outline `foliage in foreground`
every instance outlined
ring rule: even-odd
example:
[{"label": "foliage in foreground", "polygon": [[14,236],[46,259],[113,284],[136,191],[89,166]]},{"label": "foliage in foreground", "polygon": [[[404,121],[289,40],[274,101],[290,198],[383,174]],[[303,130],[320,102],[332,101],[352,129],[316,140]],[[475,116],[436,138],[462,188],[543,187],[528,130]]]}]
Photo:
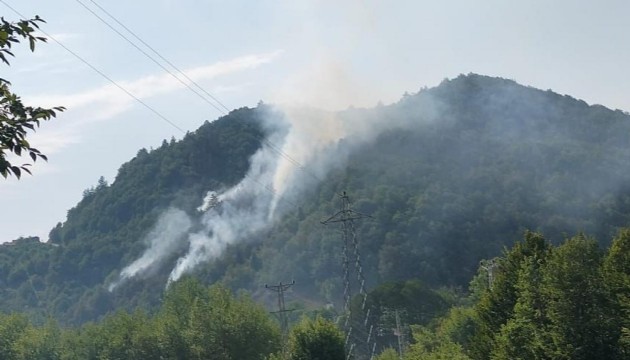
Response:
[{"label": "foliage in foreground", "polygon": [[[416,282],[386,285],[371,293],[382,307],[403,305],[407,319],[421,324],[412,326],[413,342],[405,345],[404,360],[430,360],[445,359],[468,360],[549,359],[629,359],[630,352],[630,229],[622,229],[606,251],[602,251],[595,240],[580,234],[555,247],[537,233],[526,233],[524,239],[490,263],[484,263],[471,283],[468,305],[453,306],[443,318],[428,321],[412,316],[414,308],[427,308],[421,302],[409,302],[409,290],[414,289],[417,294],[430,294]],[[155,314],[118,312],[97,323],[89,323],[74,329],[62,329],[53,320],[36,327],[23,314],[0,315],[0,359],[222,359],[344,359],[344,337],[333,323],[322,318],[304,319],[291,330],[287,344],[283,347],[279,328],[266,311],[245,295],[233,296],[229,290],[217,285],[206,288],[193,279],[185,279],[172,285],[164,297],[162,305]],[[380,360],[397,359],[397,350],[381,349]],[[440,305],[431,311],[437,314],[444,313]]]},{"label": "foliage in foreground", "polygon": [[172,285],[165,295],[163,305],[157,313],[152,315],[139,311],[133,313],[119,312],[105,318],[100,323],[88,323],[77,329],[63,329],[51,321],[41,327],[33,326],[22,314],[0,315],[0,359],[9,360],[106,359],[130,360],[153,359],[262,359],[279,350],[281,342],[279,328],[265,310],[246,296],[234,296],[226,289],[220,286],[205,287],[189,278]]},{"label": "foliage in foreground", "polygon": [[[29,168],[30,164],[15,165],[6,157],[10,155],[18,156],[27,155],[35,162],[39,158],[47,161],[47,157],[38,150],[30,145],[26,138],[28,131],[33,131],[39,126],[40,122],[56,117],[56,113],[65,109],[62,107],[46,108],[26,106],[22,103],[21,98],[10,90],[10,82],[0,77],[0,173],[5,179],[12,174],[19,179],[23,171],[31,174]],[[3,18],[0,19],[0,59],[4,64],[9,65],[9,57],[13,57],[12,46],[25,39],[29,42],[30,50],[34,52],[36,41],[46,41],[45,37],[36,36],[35,31],[44,20],[37,16],[35,18],[22,20],[14,23],[8,21]]]},{"label": "foliage in foreground", "polygon": [[341,360],[345,359],[344,344],[344,336],[335,324],[318,316],[315,320],[305,318],[293,328],[289,337],[288,346],[288,358],[291,360],[310,360],[314,359]]},{"label": "foliage in foreground", "polygon": [[205,287],[195,280],[187,278],[172,285],[165,295],[162,307],[153,315],[140,311],[132,313],[120,312],[106,317],[98,323],[88,323],[78,328],[64,329],[52,320],[41,326],[34,326],[23,314],[0,314],[0,360],[104,360],[203,359],[226,360],[231,359],[254,360],[272,359],[309,360],[314,359],[341,360],[345,358],[343,335],[334,323],[319,316],[314,319],[305,317],[291,331],[284,351],[279,326],[263,308],[244,295],[235,296],[227,289],[219,285]]},{"label": "foliage in foreground", "polygon": [[415,327],[414,332],[415,343],[410,346],[405,356],[406,360],[448,359],[498,360],[519,359],[628,359],[630,355],[628,344],[628,331],[630,323],[630,229],[623,229],[606,252],[601,251],[595,240],[581,234],[567,240],[560,246],[552,246],[540,234],[526,233],[524,240],[494,261],[493,276],[488,278],[488,267],[480,268],[479,274],[471,285],[473,304],[469,307],[456,307],[436,325],[429,327]]}]

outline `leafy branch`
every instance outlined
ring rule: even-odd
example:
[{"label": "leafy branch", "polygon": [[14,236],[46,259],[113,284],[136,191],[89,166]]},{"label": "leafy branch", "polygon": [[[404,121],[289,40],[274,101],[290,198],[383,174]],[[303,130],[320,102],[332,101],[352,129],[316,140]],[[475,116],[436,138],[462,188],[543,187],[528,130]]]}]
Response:
[{"label": "leafy branch", "polygon": [[[46,156],[37,149],[32,147],[26,139],[27,132],[39,127],[41,122],[56,117],[57,112],[65,111],[64,107],[43,108],[27,106],[23,104],[20,97],[10,91],[10,82],[5,79],[0,78],[0,174],[6,179],[10,174],[20,178],[23,172],[32,173],[29,169],[30,164],[14,165],[7,159],[7,155],[12,154],[19,156],[26,153],[34,162],[39,158],[47,161]],[[15,56],[12,51],[12,47],[21,41],[28,40],[31,52],[35,50],[35,44],[39,41],[46,42],[46,38],[35,35],[40,23],[46,22],[38,16],[32,19],[23,20],[13,23],[0,18],[0,60],[7,65],[10,65],[9,58]]]}]

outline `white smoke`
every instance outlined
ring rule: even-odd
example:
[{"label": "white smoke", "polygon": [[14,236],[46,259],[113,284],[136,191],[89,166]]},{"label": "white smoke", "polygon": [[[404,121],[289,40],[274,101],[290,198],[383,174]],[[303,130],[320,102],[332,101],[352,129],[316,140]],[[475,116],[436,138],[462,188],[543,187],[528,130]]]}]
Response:
[{"label": "white smoke", "polygon": [[249,171],[241,182],[232,188],[222,193],[206,196],[205,201],[201,208],[205,212],[202,218],[202,230],[189,236],[189,248],[187,253],[177,261],[176,265],[169,275],[169,282],[177,280],[184,274],[195,268],[198,264],[217,258],[227,246],[251,235],[263,229],[271,224],[270,215],[270,207],[274,194],[270,187],[272,177],[277,166],[277,156],[269,145],[264,145],[251,158]]},{"label": "white smoke", "polygon": [[109,291],[113,290],[120,284],[126,280],[139,274],[144,273],[159,265],[163,260],[174,252],[179,247],[192,226],[192,222],[185,212],[171,207],[160,216],[156,225],[144,240],[147,242],[148,248],[143,255],[128,266],[121,272],[119,280],[109,286]]},{"label": "white smoke", "polygon": [[[338,112],[350,104],[363,105],[377,103],[379,89],[361,80],[360,74],[355,71],[358,64],[347,61],[363,57],[338,58],[334,49],[330,49],[324,34],[314,33],[309,35],[309,47],[320,49],[292,75],[286,77],[285,83],[277,87],[274,94],[268,94],[273,102],[283,104],[280,109],[270,112],[265,124],[268,136],[261,148],[250,158],[250,169],[242,181],[232,188],[224,191],[211,188],[198,210],[203,212],[200,226],[187,235],[188,250],[176,263],[169,276],[169,282],[174,281],[200,264],[216,258],[231,244],[244,240],[270,226],[288,209],[300,200],[305,191],[324,179],[331,170],[345,165],[351,149],[372,139],[386,129],[409,125],[406,119],[381,116],[381,111],[350,110]],[[373,25],[374,16],[363,3],[353,2],[343,9],[349,16],[343,18],[353,22],[347,26],[354,29],[351,38],[359,41]],[[133,277],[147,267],[134,266],[139,260],[149,263],[173,255],[153,241],[144,256],[122,271],[121,276]],[[169,221],[168,217],[162,217],[159,221]],[[314,107],[328,111],[313,110]],[[349,50],[344,45],[344,54]]]},{"label": "white smoke", "polygon": [[188,247],[186,254],[179,258],[169,277],[169,282],[174,281],[193,269],[199,264],[218,257],[228,245],[262,230],[272,223],[271,204],[276,196],[272,183],[278,165],[280,144],[284,141],[285,131],[279,131],[277,118],[266,141],[250,160],[250,168],[246,175],[237,185],[223,192],[209,191],[198,211],[203,212],[199,226],[195,227],[195,231],[191,231],[193,220],[181,210],[169,210],[160,217],[156,226],[149,236],[149,247],[140,258],[122,270],[119,281],[109,287],[111,291],[123,281],[142,274],[155,266],[159,266],[163,259],[167,258],[180,248],[182,239]]},{"label": "white smoke", "polygon": [[[407,118],[395,118],[384,116],[378,110],[349,110],[342,112],[333,112],[293,107],[271,112],[264,125],[269,134],[261,147],[250,159],[250,167],[245,177],[235,186],[224,191],[210,190],[197,210],[203,213],[198,227],[191,231],[192,220],[181,210],[168,210],[159,220],[155,230],[151,232],[149,246],[144,254],[121,272],[120,281],[136,276],[158,265],[181,246],[182,236],[188,247],[187,253],[178,259],[169,276],[169,283],[178,279],[202,263],[210,261],[220,256],[228,245],[241,241],[267,228],[298,200],[307,188],[317,184],[333,169],[345,165],[349,151],[357,146],[372,140],[385,129],[405,127],[411,123]],[[345,146],[338,146],[342,141]],[[432,108],[428,103],[426,109]]]},{"label": "white smoke", "polygon": [[[299,201],[304,191],[322,181],[332,169],[344,166],[350,151],[358,145],[371,141],[384,130],[409,126],[410,118],[386,116],[385,106],[368,111],[353,109],[338,111],[343,104],[362,103],[374,98],[367,86],[360,82],[347,64],[325,55],[304,68],[304,74],[295,74],[287,84],[279,88],[274,100],[284,105],[274,111],[265,111],[268,115],[263,125],[268,135],[262,146],[250,159],[250,169],[242,181],[232,188],[226,190],[210,189],[198,210],[203,212],[201,223],[194,231],[186,230],[188,250],[185,255],[178,259],[169,276],[169,281],[175,281],[201,263],[218,258],[228,245],[241,241],[270,226],[288,208]],[[149,247],[142,257],[123,270],[120,278],[129,278],[137,275],[163,259],[173,255],[172,248],[161,243],[169,244],[173,239],[152,240]],[[431,117],[433,104],[427,103],[424,113]],[[160,222],[170,222],[168,214],[160,218]]]}]

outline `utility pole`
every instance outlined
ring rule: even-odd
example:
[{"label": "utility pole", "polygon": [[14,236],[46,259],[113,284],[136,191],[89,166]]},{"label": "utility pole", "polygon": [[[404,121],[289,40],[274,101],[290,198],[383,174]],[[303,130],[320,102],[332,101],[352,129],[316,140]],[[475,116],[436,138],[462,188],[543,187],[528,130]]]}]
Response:
[{"label": "utility pole", "polygon": [[265,284],[265,288],[270,290],[276,292],[278,297],[278,311],[270,312],[277,315],[280,322],[283,340],[283,348],[284,350],[288,334],[288,322],[287,313],[293,311],[293,309],[286,310],[285,305],[284,292],[294,285],[295,281],[294,280],[290,283],[284,285],[281,281],[278,285],[269,285]]},{"label": "utility pole", "polygon": [[[324,225],[335,223],[340,223],[342,230],[342,260],[344,284],[344,312],[346,316],[344,324],[344,330],[346,334],[345,344],[347,360],[352,359],[355,355],[356,341],[359,336],[363,334],[365,340],[360,339],[361,342],[365,344],[365,350],[370,359],[374,358],[376,347],[376,343],[375,339],[376,335],[374,327],[370,322],[370,309],[366,309],[367,299],[367,294],[360,253],[358,246],[358,241],[354,221],[365,218],[370,216],[354,211],[351,207],[351,203],[345,190],[340,196],[341,200],[341,208],[338,212],[321,222]],[[364,320],[359,322],[355,326],[351,307],[352,291],[351,285],[355,273],[359,296],[362,296],[361,311],[364,316]]]}]

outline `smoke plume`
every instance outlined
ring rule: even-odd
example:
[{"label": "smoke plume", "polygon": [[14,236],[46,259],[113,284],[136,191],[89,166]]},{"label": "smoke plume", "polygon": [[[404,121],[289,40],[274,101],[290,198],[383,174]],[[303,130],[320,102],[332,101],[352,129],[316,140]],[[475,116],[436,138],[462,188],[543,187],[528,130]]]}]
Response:
[{"label": "smoke plume", "polygon": [[288,209],[292,208],[306,189],[315,185],[325,177],[331,169],[344,165],[351,149],[372,139],[386,128],[403,127],[408,125],[407,121],[379,117],[377,112],[352,109],[340,112],[314,110],[309,108],[287,107],[269,113],[263,124],[269,134],[258,151],[251,157],[249,170],[243,179],[235,186],[224,191],[210,190],[197,210],[202,213],[198,225],[192,226],[193,220],[181,210],[171,209],[161,216],[155,228],[149,235],[148,248],[142,256],[123,270],[120,275],[121,281],[137,276],[162,263],[163,259],[173,255],[174,250],[188,245],[186,253],[178,259],[169,276],[169,282],[175,281],[202,263],[210,261],[220,256],[227,246],[246,239],[270,226]]},{"label": "smoke plume", "polygon": [[114,283],[109,285],[109,291],[114,290],[122,281],[140,274],[144,274],[158,266],[164,261],[166,257],[174,252],[180,246],[181,240],[185,237],[192,226],[192,222],[185,212],[171,207],[160,216],[157,223],[154,228],[145,239],[148,248],[143,255],[125,268],[120,275],[120,280]]}]

